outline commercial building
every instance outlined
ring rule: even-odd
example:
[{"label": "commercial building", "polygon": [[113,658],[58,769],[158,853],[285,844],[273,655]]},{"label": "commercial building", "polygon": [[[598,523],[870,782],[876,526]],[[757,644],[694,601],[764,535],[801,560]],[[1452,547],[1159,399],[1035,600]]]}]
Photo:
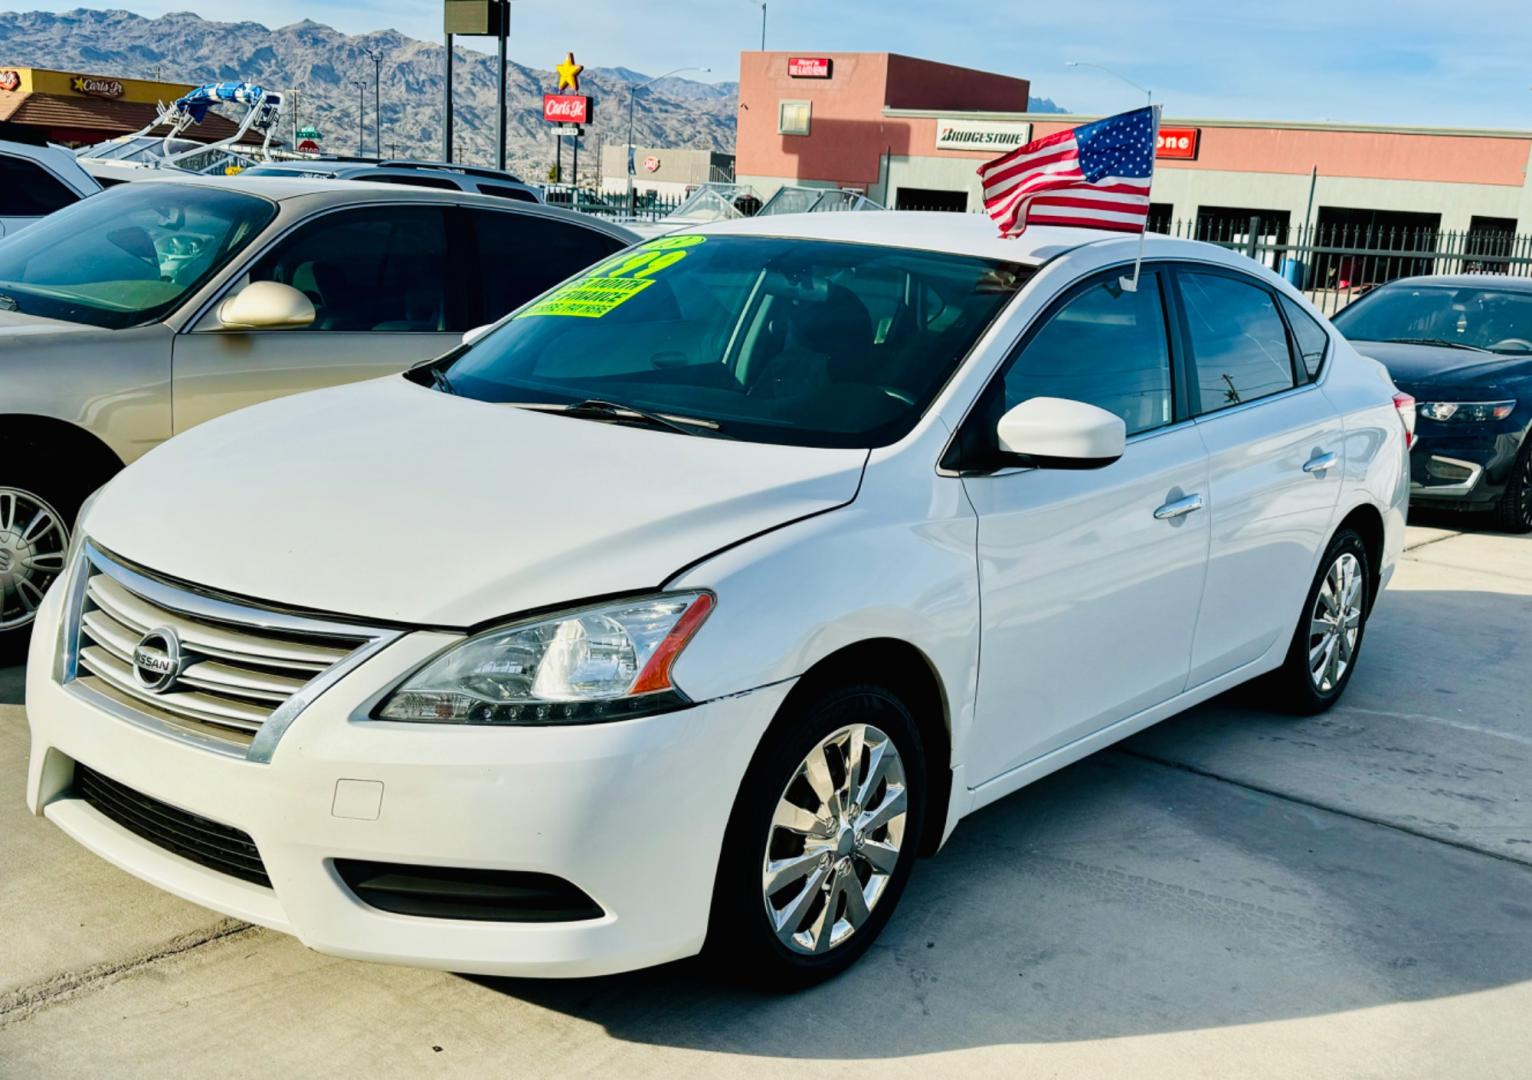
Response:
[{"label": "commercial building", "polygon": [[[167,104],[196,88],[192,85],[25,67],[0,67],[0,124],[10,136],[36,142],[53,142],[68,146],[88,145],[140,130],[156,120],[161,102]],[[234,135],[238,125],[217,114],[209,114],[202,124],[191,127],[182,137],[207,143]]]},{"label": "commercial building", "polygon": [[[735,156],[707,149],[643,146],[635,146],[633,150],[634,172],[634,190],[640,194],[654,194],[666,198],[675,198],[706,182],[733,180]],[[601,189],[604,194],[626,193],[628,180],[626,143],[608,143],[602,147],[601,166]]]},{"label": "commercial building", "polygon": [[[1355,124],[1179,118],[1165,117],[1152,190],[1151,226],[1179,225],[1183,234],[1228,236],[1259,217],[1263,234],[1279,237],[1307,220],[1320,229],[1406,229],[1499,234],[1532,233],[1532,131],[1390,127]],[[736,171],[764,197],[783,184],[854,188],[891,207],[974,211],[982,207],[976,165],[1017,145],[1096,118],[1027,112],[1027,81],[886,54],[749,52],[742,54]]]}]

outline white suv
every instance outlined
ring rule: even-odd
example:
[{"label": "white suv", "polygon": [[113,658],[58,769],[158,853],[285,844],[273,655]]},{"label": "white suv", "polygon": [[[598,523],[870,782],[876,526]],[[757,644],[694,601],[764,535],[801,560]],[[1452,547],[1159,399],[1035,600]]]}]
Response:
[{"label": "white suv", "polygon": [[463,351],[401,375],[258,406],[200,426],[129,467],[86,508],[66,576],[45,601],[28,669],[29,803],[89,848],[166,889],[339,955],[477,972],[567,976],[619,971],[709,950],[750,980],[797,985],[840,971],[866,949],[893,913],[917,854],[936,850],[965,814],[1148,725],[1258,675],[1295,708],[1317,712],[1337,700],[1355,669],[1368,614],[1403,545],[1410,408],[1377,363],[1359,356],[1287,284],[1241,256],[1192,242],[1150,237],[1136,290],[1124,285],[1139,241],[1042,227],[1005,241],[979,216],[870,213],[761,218],[669,236],[624,253],[522,308]]}]

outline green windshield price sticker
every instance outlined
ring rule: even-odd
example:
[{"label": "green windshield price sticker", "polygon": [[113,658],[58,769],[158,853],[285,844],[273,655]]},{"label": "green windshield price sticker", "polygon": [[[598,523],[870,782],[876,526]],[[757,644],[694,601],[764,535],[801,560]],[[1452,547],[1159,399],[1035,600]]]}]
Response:
[{"label": "green windshield price sticker", "polygon": [[591,277],[580,280],[560,289],[553,295],[521,313],[516,317],[553,316],[599,318],[654,283],[652,279],[639,279],[608,277]]},{"label": "green windshield price sticker", "polygon": [[515,317],[548,316],[600,318],[654,283],[655,276],[684,259],[688,249],[704,242],[704,235],[684,234],[660,238],[623,253],[597,268],[592,274],[569,283]]}]

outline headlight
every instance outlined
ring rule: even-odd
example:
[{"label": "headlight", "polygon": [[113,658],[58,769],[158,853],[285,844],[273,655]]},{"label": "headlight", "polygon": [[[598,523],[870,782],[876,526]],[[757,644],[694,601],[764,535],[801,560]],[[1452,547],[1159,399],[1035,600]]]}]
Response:
[{"label": "headlight", "polygon": [[670,710],[690,703],[671,680],[672,665],[715,605],[711,592],[685,592],[611,603],[537,619],[475,636],[443,653],[406,679],[374,714],[380,720],[438,723],[505,725],[579,724],[626,718]]},{"label": "headlight", "polygon": [[1418,404],[1419,415],[1440,422],[1468,423],[1493,421],[1505,419],[1513,412],[1517,404],[1515,400],[1492,402],[1430,402]]}]

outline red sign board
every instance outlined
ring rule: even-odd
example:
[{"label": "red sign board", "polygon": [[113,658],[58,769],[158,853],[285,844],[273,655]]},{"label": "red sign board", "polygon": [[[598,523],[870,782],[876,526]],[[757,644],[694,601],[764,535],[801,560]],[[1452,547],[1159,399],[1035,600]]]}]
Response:
[{"label": "red sign board", "polygon": [[1200,141],[1200,128],[1162,127],[1158,133],[1155,158],[1170,159],[1197,160]]},{"label": "red sign board", "polygon": [[646,157],[643,164],[646,171],[655,172],[659,169],[661,163],[659,157],[651,155]]},{"label": "red sign board", "polygon": [[19,88],[21,79],[18,72],[14,71],[5,71],[0,73],[0,90],[13,91]]},{"label": "red sign board", "polygon": [[830,58],[820,57],[789,57],[788,62],[788,74],[794,78],[808,78],[827,79],[831,77],[832,62]]},{"label": "red sign board", "polygon": [[591,98],[587,95],[546,93],[543,99],[543,118],[545,122],[557,124],[585,124],[590,122],[591,110]]}]

